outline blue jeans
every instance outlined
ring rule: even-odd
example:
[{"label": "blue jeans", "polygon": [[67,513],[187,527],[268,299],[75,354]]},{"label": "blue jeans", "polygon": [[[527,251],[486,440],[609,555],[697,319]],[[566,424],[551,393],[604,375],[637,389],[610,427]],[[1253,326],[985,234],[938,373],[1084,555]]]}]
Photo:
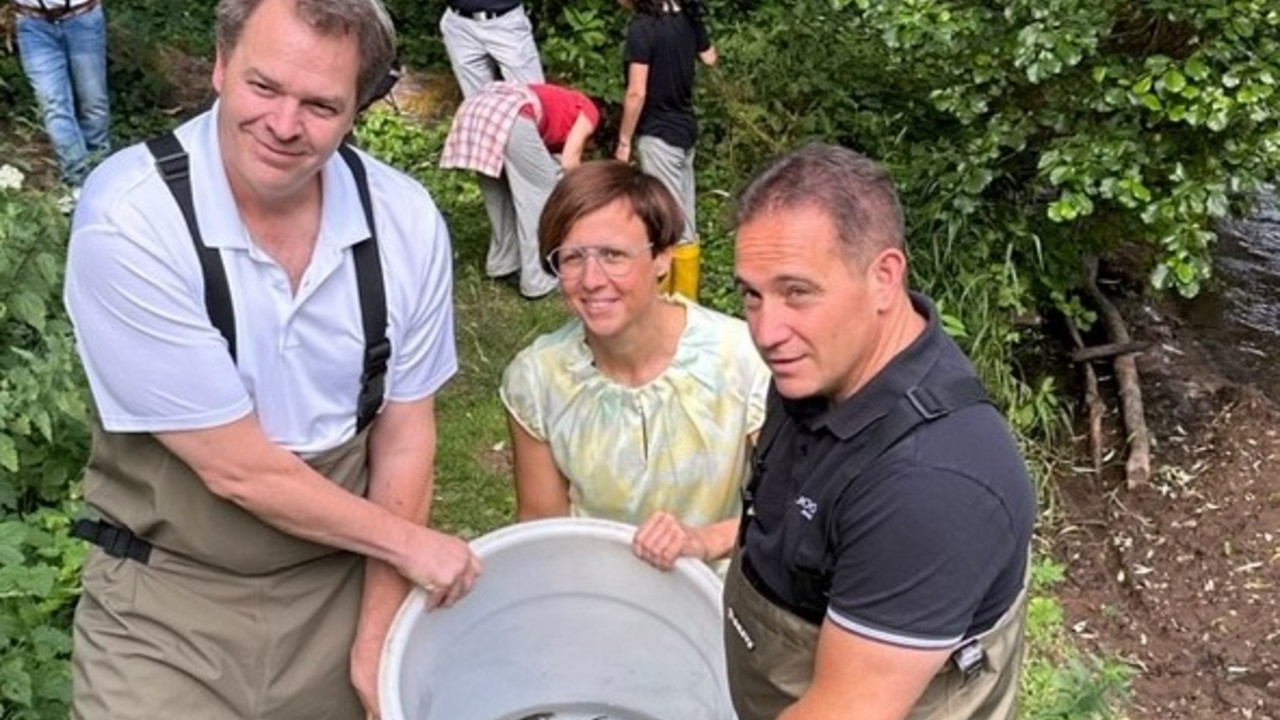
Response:
[{"label": "blue jeans", "polygon": [[80,185],[94,163],[109,151],[109,103],[107,83],[106,36],[105,13],[99,5],[88,12],[67,20],[53,21],[22,15],[17,17],[17,41],[22,66],[39,103],[45,129],[52,143],[60,165],[62,180],[72,186]]}]

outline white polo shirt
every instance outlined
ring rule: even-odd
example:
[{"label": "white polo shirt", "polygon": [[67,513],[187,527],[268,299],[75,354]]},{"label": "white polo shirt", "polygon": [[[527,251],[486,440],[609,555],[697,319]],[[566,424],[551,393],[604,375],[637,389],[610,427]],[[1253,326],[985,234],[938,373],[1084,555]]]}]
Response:
[{"label": "white polo shirt", "polygon": [[[134,145],[108,158],[89,177],[73,218],[64,296],[96,406],[106,430],[117,432],[157,432],[211,428],[254,413],[273,442],[297,453],[319,452],[337,446],[354,435],[364,344],[352,246],[369,235],[352,174],[336,152],[322,170],[323,202],[320,230],[312,257],[294,296],[284,269],[253,243],[234,204],[219,152],[215,107],[177,129],[176,134],[189,153],[194,204],[204,243],[220,250],[233,298],[239,362],[234,362],[205,308],[203,275],[184,220],[145,145]],[[386,381],[386,400],[408,402],[434,394],[456,371],[450,244],[443,218],[427,192],[413,179],[362,153],[371,191],[386,293],[391,354]]]}]

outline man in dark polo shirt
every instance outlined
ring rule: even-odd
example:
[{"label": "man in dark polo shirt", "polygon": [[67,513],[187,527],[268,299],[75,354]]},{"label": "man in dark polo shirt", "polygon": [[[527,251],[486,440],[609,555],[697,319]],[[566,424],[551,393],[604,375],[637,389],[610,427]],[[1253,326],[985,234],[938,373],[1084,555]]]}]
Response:
[{"label": "man in dark polo shirt", "polygon": [[746,187],[738,206],[735,269],[753,339],[774,377],[747,495],[739,549],[725,585],[725,638],[733,700],[741,720],[887,718],[1012,720],[1016,715],[1016,692],[1021,658],[1028,550],[1036,509],[1032,482],[1005,421],[989,401],[964,353],[941,329],[931,301],[908,290],[903,217],[892,181],[875,162],[842,147],[812,144],[777,160]]},{"label": "man in dark polo shirt", "polygon": [[487,83],[502,80],[527,84],[544,83],[544,73],[532,31],[532,27],[520,0],[450,0],[440,22],[441,37],[450,60],[453,71],[464,97],[471,95]]}]

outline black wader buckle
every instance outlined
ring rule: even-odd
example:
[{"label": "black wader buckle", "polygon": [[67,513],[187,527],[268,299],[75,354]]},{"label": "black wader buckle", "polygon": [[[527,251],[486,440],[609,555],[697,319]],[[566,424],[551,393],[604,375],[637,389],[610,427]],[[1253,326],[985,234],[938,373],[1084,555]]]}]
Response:
[{"label": "black wader buckle", "polygon": [[962,684],[966,684],[980,675],[985,665],[985,652],[977,638],[968,641],[953,652],[950,659],[962,676]]},{"label": "black wader buckle", "polygon": [[131,559],[147,565],[152,545],[147,541],[138,537],[126,528],[115,526],[100,520],[78,519],[71,529],[71,535],[99,546],[108,554],[117,557]]},{"label": "black wader buckle", "polygon": [[175,180],[185,180],[190,176],[188,154],[180,148],[177,152],[166,154],[162,156],[156,156],[155,161],[160,170],[162,177],[168,181]]},{"label": "black wader buckle", "polygon": [[922,418],[927,421],[932,421],[948,413],[948,408],[933,392],[926,387],[917,386],[907,390],[906,397]]}]

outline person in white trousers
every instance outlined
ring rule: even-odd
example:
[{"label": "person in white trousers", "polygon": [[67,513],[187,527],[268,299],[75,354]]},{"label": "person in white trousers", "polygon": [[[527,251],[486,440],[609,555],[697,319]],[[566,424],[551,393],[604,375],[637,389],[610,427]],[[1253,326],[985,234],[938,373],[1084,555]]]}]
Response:
[{"label": "person in white trousers", "polygon": [[519,0],[450,0],[440,22],[440,32],[456,79],[464,97],[468,97],[487,83],[499,80],[531,84],[544,82],[544,73],[529,18]]}]

